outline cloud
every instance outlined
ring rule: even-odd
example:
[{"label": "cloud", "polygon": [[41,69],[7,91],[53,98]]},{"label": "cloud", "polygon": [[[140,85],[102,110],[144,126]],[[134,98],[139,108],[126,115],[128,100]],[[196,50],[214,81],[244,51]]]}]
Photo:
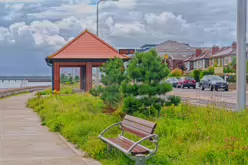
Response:
[{"label": "cloud", "polygon": [[[139,47],[144,44],[148,44],[159,43],[170,39],[188,43],[193,46],[212,46],[213,44],[226,45],[230,45],[235,38],[236,26],[236,3],[232,0],[219,1],[213,0],[204,1],[200,0],[156,0],[156,2],[148,0],[121,0],[118,2],[101,2],[99,10],[99,36],[117,48],[128,48]],[[0,76],[2,68],[7,63],[11,64],[11,59],[16,59],[21,62],[25,67],[18,64],[11,67],[18,67],[17,71],[24,72],[33,72],[32,67],[38,68],[36,72],[50,71],[45,65],[43,58],[53,53],[70,40],[76,36],[86,28],[93,32],[96,32],[96,1],[86,0],[58,0],[54,1],[48,0],[25,1],[18,0],[19,3],[11,3],[15,0],[6,5],[0,2],[0,38],[1,58],[5,60],[5,64],[0,63]],[[9,71],[15,69],[8,67]],[[27,61],[32,61],[30,65]]]},{"label": "cloud", "polygon": [[39,0],[0,0],[0,3],[4,3],[2,2],[9,3],[21,3],[19,2],[24,3],[33,3],[41,1]]}]

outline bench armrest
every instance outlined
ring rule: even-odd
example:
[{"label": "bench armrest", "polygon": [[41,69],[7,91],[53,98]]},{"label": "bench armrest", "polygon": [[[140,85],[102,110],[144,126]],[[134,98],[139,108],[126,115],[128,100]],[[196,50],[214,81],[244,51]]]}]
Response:
[{"label": "bench armrest", "polygon": [[117,122],[119,123],[116,123],[108,127],[102,131],[98,137],[100,137],[104,135],[107,131],[113,127],[117,126],[121,124],[121,122]]}]

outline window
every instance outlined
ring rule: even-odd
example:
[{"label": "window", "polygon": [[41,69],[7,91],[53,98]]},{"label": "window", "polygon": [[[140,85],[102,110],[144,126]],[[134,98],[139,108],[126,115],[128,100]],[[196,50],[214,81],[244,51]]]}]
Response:
[{"label": "window", "polygon": [[196,61],[194,61],[194,68],[196,68]]},{"label": "window", "polygon": [[225,65],[228,65],[229,61],[228,57],[225,57],[224,62]]},{"label": "window", "polygon": [[212,66],[214,66],[214,59],[212,59]]},{"label": "window", "polygon": [[199,63],[199,68],[202,68],[202,60],[200,60]]},{"label": "window", "polygon": [[219,57],[218,60],[218,66],[222,65],[219,63],[221,63],[221,59]]}]

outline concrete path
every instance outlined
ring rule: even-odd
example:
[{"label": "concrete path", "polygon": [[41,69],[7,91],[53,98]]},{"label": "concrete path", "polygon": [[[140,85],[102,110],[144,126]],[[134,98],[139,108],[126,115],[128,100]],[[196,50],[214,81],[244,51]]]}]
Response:
[{"label": "concrete path", "polygon": [[45,126],[41,126],[39,116],[29,108],[25,108],[27,100],[33,96],[32,94],[26,94],[3,99],[0,99],[0,165],[99,165],[99,163],[91,159],[81,158],[83,157],[57,134],[50,132]]}]

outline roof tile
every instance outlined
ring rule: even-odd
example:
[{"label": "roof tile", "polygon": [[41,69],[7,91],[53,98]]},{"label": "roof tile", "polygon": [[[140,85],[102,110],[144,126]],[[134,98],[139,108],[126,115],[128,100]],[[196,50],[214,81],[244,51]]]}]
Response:
[{"label": "roof tile", "polygon": [[54,54],[48,57],[48,58],[53,59],[106,59],[118,57],[119,58],[125,59],[129,59],[129,57],[123,54],[119,54],[118,50],[115,49],[104,41],[102,40],[94,34],[90,32],[86,30],[78,36],[67,44]]}]

